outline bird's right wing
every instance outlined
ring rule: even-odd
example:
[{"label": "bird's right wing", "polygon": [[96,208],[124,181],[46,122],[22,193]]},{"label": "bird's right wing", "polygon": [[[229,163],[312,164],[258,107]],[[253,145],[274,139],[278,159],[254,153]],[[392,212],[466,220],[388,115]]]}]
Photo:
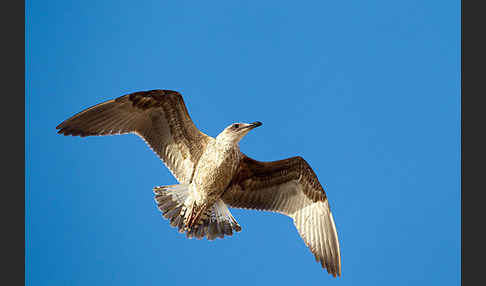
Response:
[{"label": "bird's right wing", "polygon": [[205,147],[212,138],[201,132],[192,122],[180,93],[168,90],[152,90],[132,93],[98,104],[79,113],[59,124],[56,128],[60,134],[85,137],[83,136],[109,135],[134,133],[143,139],[166,165],[179,182],[183,184],[190,183],[197,163]]},{"label": "bird's right wing", "polygon": [[283,160],[271,162],[260,162],[243,155],[237,173],[222,197],[224,202],[232,207],[271,211],[281,213],[291,217],[299,233],[321,266],[335,277],[341,275],[341,260],[339,243],[336,228],[326,195],[314,172],[302,157],[294,157]]}]

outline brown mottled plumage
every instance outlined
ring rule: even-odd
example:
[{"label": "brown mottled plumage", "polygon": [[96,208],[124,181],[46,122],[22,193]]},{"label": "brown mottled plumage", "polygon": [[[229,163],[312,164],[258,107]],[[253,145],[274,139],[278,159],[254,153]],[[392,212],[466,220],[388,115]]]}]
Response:
[{"label": "brown mottled plumage", "polygon": [[271,211],[284,214],[292,218],[299,233],[319,263],[335,277],[341,275],[341,262],[339,242],[335,225],[326,195],[316,175],[306,161],[299,156],[272,162],[261,162],[252,159],[240,152],[238,143],[249,131],[261,125],[260,121],[251,124],[235,123],[227,127],[215,139],[203,133],[192,122],[181,95],[177,91],[165,90],[151,90],[132,93],[91,107],[71,117],[56,127],[59,134],[78,136],[114,135],[132,133],[141,137],[161,159],[181,184],[154,188],[155,197],[158,207],[173,226],[190,237],[214,239],[242,230],[226,206]]}]

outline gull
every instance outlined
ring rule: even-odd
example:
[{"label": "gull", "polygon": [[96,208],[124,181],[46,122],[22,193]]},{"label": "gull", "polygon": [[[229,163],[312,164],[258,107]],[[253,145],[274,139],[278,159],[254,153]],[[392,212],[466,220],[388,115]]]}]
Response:
[{"label": "gull", "polygon": [[241,227],[232,215],[227,207],[269,211],[283,214],[293,219],[294,224],[303,240],[321,266],[334,276],[341,276],[341,257],[337,231],[326,194],[310,165],[300,156],[269,162],[256,161],[240,151],[239,141],[252,130],[262,125],[261,122],[231,124],[214,138],[203,133],[195,125],[189,115],[181,94],[175,91],[158,89],[131,93],[96,105],[74,115],[57,126],[59,134],[85,137],[133,133],[141,137],[162,161],[180,184],[153,187],[155,199],[158,208],[170,223],[189,238],[206,238],[210,240],[223,237],[241,231]]}]

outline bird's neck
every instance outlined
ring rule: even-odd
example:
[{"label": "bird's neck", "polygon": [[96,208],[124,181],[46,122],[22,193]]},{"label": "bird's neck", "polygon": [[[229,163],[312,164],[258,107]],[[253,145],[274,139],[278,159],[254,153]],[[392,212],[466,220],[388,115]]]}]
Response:
[{"label": "bird's neck", "polygon": [[235,146],[239,147],[239,140],[240,142],[241,138],[239,138],[231,136],[227,136],[227,134],[221,134],[216,137],[216,143],[222,146],[224,145],[231,146]]}]

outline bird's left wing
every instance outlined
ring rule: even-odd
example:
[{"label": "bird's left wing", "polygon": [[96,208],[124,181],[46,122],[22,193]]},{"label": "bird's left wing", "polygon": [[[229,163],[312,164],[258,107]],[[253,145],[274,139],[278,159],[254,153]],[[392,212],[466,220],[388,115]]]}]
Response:
[{"label": "bird's left wing", "polygon": [[190,183],[196,166],[202,153],[209,141],[214,139],[200,131],[190,118],[181,94],[175,91],[167,90],[150,90],[131,93],[99,104],[80,112],[60,124],[56,128],[60,134],[78,136],[86,136],[109,135],[133,133],[141,137],[161,159],[180,183]]},{"label": "bird's left wing", "polygon": [[223,201],[232,207],[271,211],[281,213],[291,217],[300,235],[315,257],[327,271],[335,277],[341,275],[341,261],[339,243],[336,228],[326,195],[314,172],[302,157],[294,157],[283,160],[270,162],[260,162],[243,155],[238,171],[223,196]]}]

